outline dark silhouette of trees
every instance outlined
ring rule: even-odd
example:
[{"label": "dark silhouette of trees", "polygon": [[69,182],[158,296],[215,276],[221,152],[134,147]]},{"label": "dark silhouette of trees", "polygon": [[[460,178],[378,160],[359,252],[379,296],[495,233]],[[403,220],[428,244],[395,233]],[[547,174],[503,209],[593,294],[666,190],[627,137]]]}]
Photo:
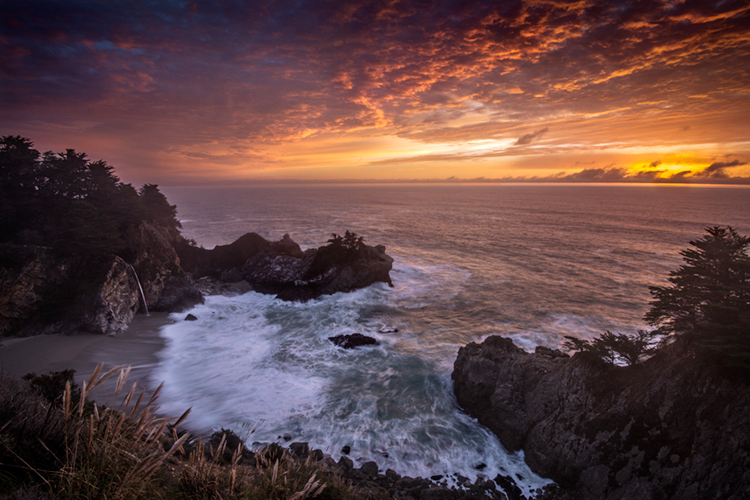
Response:
[{"label": "dark silhouette of trees", "polygon": [[158,186],[154,184],[146,184],[140,189],[139,194],[142,204],[145,209],[147,218],[166,227],[176,228],[181,228],[181,225],[176,218],[177,210],[176,205],[170,205],[164,195],[158,190]]},{"label": "dark silhouette of trees", "polygon": [[36,181],[38,174],[40,153],[34,149],[31,141],[20,136],[5,136],[0,139],[0,241],[6,240],[20,231],[27,226],[29,220],[35,217],[34,207],[31,201],[36,195],[37,188]]},{"label": "dark silhouette of trees", "polygon": [[701,351],[717,359],[725,366],[750,369],[750,259],[747,250],[750,245],[750,238],[740,235],[731,227],[714,226],[706,228],[707,236],[689,243],[694,247],[681,251],[685,264],[671,273],[668,279],[671,285],[649,287],[654,298],[645,318],[649,324],[658,327],[658,332],[666,335],[677,334],[684,337]]},{"label": "dark silhouette of trees", "polygon": [[580,339],[570,336],[564,336],[567,340],[563,343],[563,347],[571,351],[577,351],[592,359],[599,359],[612,364],[619,362],[624,362],[629,366],[634,365],[644,357],[652,354],[655,350],[654,339],[655,331],[639,330],[636,334],[632,335],[611,332],[607,331],[591,341]]},{"label": "dark silhouette of trees", "polygon": [[139,240],[136,228],[144,221],[155,222],[169,228],[179,228],[175,206],[169,204],[156,185],[146,184],[139,192],[129,184],[121,182],[114,172],[114,168],[102,160],[90,161],[85,154],[69,149],[61,153],[48,152],[41,154],[34,149],[31,140],[18,136],[0,137],[0,243],[29,244],[48,247],[59,253],[92,255],[116,252],[122,256],[132,255]]}]

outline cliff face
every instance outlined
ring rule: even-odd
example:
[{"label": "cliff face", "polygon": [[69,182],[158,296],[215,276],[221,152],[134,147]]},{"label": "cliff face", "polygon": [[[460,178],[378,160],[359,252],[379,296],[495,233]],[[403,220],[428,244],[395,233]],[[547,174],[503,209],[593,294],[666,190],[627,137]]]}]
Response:
[{"label": "cliff face", "polygon": [[[113,335],[123,332],[138,310],[143,310],[143,303],[133,269],[122,259],[114,255],[60,257],[41,247],[6,246],[2,250],[0,272],[0,336],[21,336],[48,333],[70,333],[77,330]],[[179,260],[172,245],[168,231],[156,225],[143,223],[139,228],[139,250],[136,255],[133,266],[137,271],[150,310],[177,310],[202,300],[202,296],[179,266]]]},{"label": "cliff face", "polygon": [[578,355],[571,358],[549,349],[539,348],[535,354],[526,353],[504,337],[490,337],[482,344],[472,343],[460,349],[453,371],[454,391],[459,405],[493,431],[510,451],[523,449],[527,462],[535,472],[552,479],[562,487],[559,497],[580,498],[673,498],[678,499],[742,498],[750,488],[750,387],[747,382],[718,371],[715,367],[696,356],[688,345],[676,341],[642,364],[631,367],[615,367],[587,360]]}]

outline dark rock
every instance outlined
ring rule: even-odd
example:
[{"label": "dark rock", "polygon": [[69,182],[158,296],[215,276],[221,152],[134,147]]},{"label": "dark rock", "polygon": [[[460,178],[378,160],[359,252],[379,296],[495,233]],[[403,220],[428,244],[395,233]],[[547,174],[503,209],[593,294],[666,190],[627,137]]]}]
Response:
[{"label": "dark rock", "polygon": [[338,460],[338,465],[341,466],[344,471],[351,471],[353,468],[353,464],[352,460],[347,457],[343,456]]},{"label": "dark rock", "polygon": [[400,478],[401,480],[401,475],[397,473],[393,470],[388,468],[385,472],[385,477],[394,482],[399,480]]},{"label": "dark rock", "polygon": [[284,435],[279,437],[281,438],[285,441],[291,441],[292,437],[291,435],[287,434]]},{"label": "dark rock", "polygon": [[378,466],[376,462],[371,461],[363,464],[360,468],[360,472],[366,476],[373,478],[377,476],[378,472]]},{"label": "dark rock", "polygon": [[278,255],[302,255],[298,245],[294,249],[279,241],[277,246],[255,233],[247,233],[228,245],[219,245],[210,250],[192,246],[185,241],[176,245],[182,267],[187,271],[198,277],[208,275],[218,279],[222,273],[234,269],[242,269],[248,260],[262,253],[270,253]]},{"label": "dark rock", "polygon": [[350,446],[346,445],[347,446],[342,447],[341,452],[348,455],[351,451],[351,450]]},{"label": "dark rock", "polygon": [[444,478],[443,477],[442,475],[434,475],[430,477],[431,480],[435,481],[439,481]]},{"label": "dark rock", "polygon": [[150,309],[153,311],[178,312],[204,302],[204,296],[187,275],[180,276],[170,276],[165,280],[164,287],[157,301]]},{"label": "dark rock", "polygon": [[143,290],[146,303],[151,310],[177,310],[201,301],[202,297],[181,268],[173,245],[178,234],[155,223],[142,223],[130,236],[138,250],[127,256],[133,267],[120,257],[109,254],[89,256],[84,255],[58,256],[41,247],[20,247],[5,243],[0,250],[0,336],[54,333],[70,334],[79,331],[116,335],[126,330],[136,312],[145,310],[136,274]]},{"label": "dark rock", "polygon": [[185,318],[183,319],[186,321],[195,321],[198,319],[195,315],[191,314],[187,314]]},{"label": "dark rock", "polygon": [[360,346],[369,345],[379,345],[379,342],[375,339],[358,333],[354,333],[356,334],[341,335],[330,337],[328,339],[336,345],[346,349],[352,349]]},{"label": "dark rock", "polygon": [[[681,340],[663,348],[653,357],[636,366],[618,367],[588,360],[580,355],[565,358],[541,348],[537,354],[529,354],[515,346],[509,338],[490,337],[482,344],[470,344],[460,349],[453,371],[454,390],[459,405],[495,433],[509,451],[524,450],[527,463],[536,472],[555,481],[562,489],[554,495],[570,495],[575,498],[740,498],[738,491],[750,491],[750,386],[740,377],[729,376],[696,354],[688,344]],[[496,480],[507,492],[507,485],[499,475]]]},{"label": "dark rock", "polygon": [[320,450],[319,449],[315,449],[310,452],[310,456],[313,461],[317,462],[321,461],[325,458],[325,454]]},{"label": "dark rock", "polygon": [[304,251],[286,234],[279,242],[271,242],[254,233],[248,233],[229,245],[218,246],[211,250],[202,249],[183,243],[176,246],[183,267],[197,278],[207,276],[225,281],[238,281],[243,278],[259,293],[275,294],[283,300],[305,301],[324,295],[355,290],[366,287],[376,282],[391,282],[389,273],[394,259],[385,254],[384,246],[373,247],[367,246],[354,252],[344,255],[329,246]]},{"label": "dark rock", "polygon": [[452,500],[457,498],[456,492],[447,488],[443,486],[438,486],[422,490],[419,497],[420,500]]},{"label": "dark rock", "polygon": [[524,499],[522,490],[518,486],[511,476],[503,475],[497,475],[493,482],[505,493],[509,500],[520,500]]},{"label": "dark rock", "polygon": [[140,302],[137,284],[130,266],[122,258],[112,255],[107,255],[90,258],[80,256],[60,257],[41,249],[25,249],[14,266],[0,267],[0,336],[23,336],[49,333],[70,334],[80,330],[108,335],[117,335],[125,330],[138,309]]},{"label": "dark rock", "polygon": [[477,470],[483,470],[488,466],[484,463],[481,463],[475,466],[476,471]]},{"label": "dark rock", "polygon": [[302,442],[294,442],[289,445],[289,450],[292,455],[302,458],[306,457],[309,453],[309,447],[308,443]]},{"label": "dark rock", "polygon": [[553,358],[569,358],[570,356],[566,353],[564,353],[558,350],[553,349],[543,346],[537,346],[535,350],[536,354]]},{"label": "dark rock", "polygon": [[213,455],[218,449],[223,439],[224,443],[224,451],[220,458],[223,463],[230,463],[237,452],[242,457],[248,459],[255,455],[247,449],[242,439],[232,431],[224,431],[214,433],[209,441],[210,447],[206,450],[207,458],[213,459]]}]

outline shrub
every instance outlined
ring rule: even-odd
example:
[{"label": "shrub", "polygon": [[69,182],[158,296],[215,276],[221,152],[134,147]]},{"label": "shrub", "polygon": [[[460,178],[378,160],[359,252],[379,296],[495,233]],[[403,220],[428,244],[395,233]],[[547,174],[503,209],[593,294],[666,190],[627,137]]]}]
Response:
[{"label": "shrub", "polygon": [[611,364],[625,363],[630,366],[635,364],[644,357],[653,353],[656,348],[654,344],[655,331],[640,330],[634,335],[615,333],[608,331],[591,341],[565,336],[566,340],[563,345],[567,350],[581,352],[586,358],[602,360]]}]

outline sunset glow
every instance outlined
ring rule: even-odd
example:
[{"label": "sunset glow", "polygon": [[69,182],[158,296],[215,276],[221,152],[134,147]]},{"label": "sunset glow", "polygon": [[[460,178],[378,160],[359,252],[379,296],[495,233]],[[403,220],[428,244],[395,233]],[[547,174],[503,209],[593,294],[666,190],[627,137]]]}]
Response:
[{"label": "sunset glow", "polygon": [[170,184],[253,182],[259,180],[518,180],[750,183],[750,6],[741,0],[699,2],[672,0],[621,2],[530,0],[514,2],[276,2],[264,7],[196,2],[174,3],[138,1],[119,4],[79,1],[49,3],[32,0],[0,6],[2,58],[0,133],[28,136],[41,151],[74,148],[110,162],[125,181]]}]

